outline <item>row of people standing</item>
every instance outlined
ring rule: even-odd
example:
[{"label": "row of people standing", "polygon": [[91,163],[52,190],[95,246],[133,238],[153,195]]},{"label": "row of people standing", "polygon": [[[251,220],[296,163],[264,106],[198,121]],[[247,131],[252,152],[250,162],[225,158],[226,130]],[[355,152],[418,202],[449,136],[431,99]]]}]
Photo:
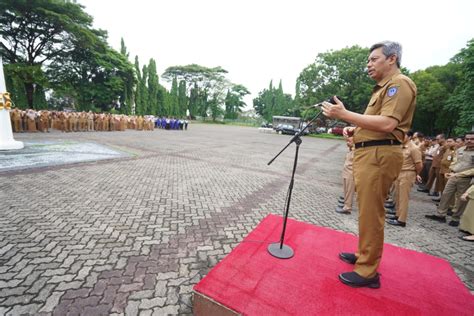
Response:
[{"label": "row of people standing", "polygon": [[[420,148],[412,140],[413,133],[408,131],[402,144],[403,158],[403,162],[401,170],[397,178],[392,185],[390,196],[385,204],[387,213],[386,218],[387,223],[392,225],[405,227],[408,214],[410,192],[416,181],[421,181],[420,173],[422,169],[422,153]],[[352,137],[346,137],[346,143],[349,149],[346,155],[342,174],[343,182],[344,195],[338,199],[339,206],[336,206],[336,213],[346,214],[350,214],[352,211],[353,198],[355,194],[355,189],[352,166],[354,150]]]},{"label": "row of people standing", "polygon": [[[412,186],[415,182],[413,170],[418,174],[417,180],[420,184],[418,191],[425,192],[432,196],[434,202],[438,202],[435,214],[424,215],[426,218],[443,223],[447,222],[447,216],[452,216],[448,224],[454,227],[460,226],[460,230],[469,236],[461,236],[462,240],[474,241],[474,204],[471,200],[474,196],[474,132],[468,132],[464,137],[448,138],[441,134],[436,137],[434,141],[424,139],[420,132],[415,134],[409,143],[403,143],[404,159],[402,170],[394,185],[394,197],[393,202],[386,203],[385,207],[391,207],[396,209],[387,209],[387,223],[398,226],[405,226],[408,212],[408,200]],[[405,177],[407,168],[412,170],[411,177]]]},{"label": "row of people standing", "polygon": [[30,109],[25,111],[17,109],[11,109],[10,114],[13,132],[49,132],[50,129],[60,130],[64,132],[110,131],[125,131],[125,129],[129,129],[150,131],[154,129],[156,118],[153,116],[141,116],[117,114],[105,113],[79,112],[55,111],[49,111],[45,110],[37,111]]},{"label": "row of people standing", "polygon": [[160,117],[156,118],[155,124],[156,128],[159,128],[169,130],[187,130],[189,122],[188,120],[187,120],[172,118],[163,117],[159,118]]},{"label": "row of people standing", "polygon": [[[448,222],[449,226],[458,227],[464,218],[468,221],[474,223],[474,211],[464,213],[465,211],[469,197],[468,191],[474,183],[474,131],[466,133],[462,143],[448,138],[445,142],[441,141],[440,148],[433,160],[437,158],[441,161],[438,173],[440,175],[436,178],[435,189],[436,193],[440,194],[440,198],[434,200],[438,203],[435,213],[425,215],[426,218],[442,223],[446,223],[449,215],[452,219]],[[431,191],[431,182],[429,182],[423,187],[418,190],[436,196]],[[474,225],[468,229],[461,224],[461,229],[474,235]],[[449,161],[449,166],[445,172],[441,169],[443,165],[443,161]],[[442,135],[438,135],[437,138],[443,139]],[[437,167],[432,166],[430,170]],[[441,182],[441,185],[436,184]]]}]

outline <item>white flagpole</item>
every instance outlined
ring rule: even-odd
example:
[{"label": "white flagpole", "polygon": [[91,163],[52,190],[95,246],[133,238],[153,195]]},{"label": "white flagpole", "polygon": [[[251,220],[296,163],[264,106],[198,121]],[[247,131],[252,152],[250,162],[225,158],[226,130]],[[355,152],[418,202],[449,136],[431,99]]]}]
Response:
[{"label": "white flagpole", "polygon": [[7,93],[4,74],[3,69],[3,63],[1,55],[0,58],[0,150],[7,150],[20,149],[24,148],[23,142],[13,140],[13,135],[10,117],[10,97]]}]

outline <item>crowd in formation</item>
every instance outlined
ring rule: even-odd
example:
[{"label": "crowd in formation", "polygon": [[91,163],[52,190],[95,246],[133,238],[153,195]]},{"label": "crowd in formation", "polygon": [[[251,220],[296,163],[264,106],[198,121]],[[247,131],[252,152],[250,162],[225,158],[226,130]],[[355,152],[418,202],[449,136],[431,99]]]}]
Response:
[{"label": "crowd in formation", "polygon": [[[447,222],[449,226],[456,227],[465,235],[459,237],[466,241],[474,242],[474,132],[469,132],[463,137],[446,137],[442,133],[434,138],[425,138],[420,132],[413,133],[409,132],[402,144],[404,159],[401,171],[397,179],[393,184],[390,194],[385,202],[386,214],[386,222],[391,225],[402,227],[406,227],[409,205],[409,197],[413,186],[418,183],[418,191],[427,193],[432,199],[436,206],[436,212],[424,216],[428,219],[443,223]],[[345,137],[348,148],[342,174],[343,181],[344,195],[339,197],[336,212],[343,214],[351,214],[355,189],[352,166],[354,151],[352,137]],[[451,217],[450,221],[446,220]]]},{"label": "crowd in formation", "polygon": [[50,128],[66,132],[110,131],[124,131],[127,129],[151,131],[157,128],[172,130],[187,130],[189,120],[161,117],[155,117],[151,115],[129,115],[105,113],[81,112],[53,111],[41,110],[42,111],[11,109],[10,114],[13,132],[49,132]]}]

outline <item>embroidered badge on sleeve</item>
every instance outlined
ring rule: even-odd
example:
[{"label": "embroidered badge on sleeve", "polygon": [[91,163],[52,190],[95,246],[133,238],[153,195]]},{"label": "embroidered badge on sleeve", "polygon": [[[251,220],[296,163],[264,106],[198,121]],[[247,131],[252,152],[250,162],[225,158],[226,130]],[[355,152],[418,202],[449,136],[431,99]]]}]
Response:
[{"label": "embroidered badge on sleeve", "polygon": [[392,97],[393,96],[397,93],[398,89],[397,87],[392,87],[388,89],[387,94],[388,97]]}]

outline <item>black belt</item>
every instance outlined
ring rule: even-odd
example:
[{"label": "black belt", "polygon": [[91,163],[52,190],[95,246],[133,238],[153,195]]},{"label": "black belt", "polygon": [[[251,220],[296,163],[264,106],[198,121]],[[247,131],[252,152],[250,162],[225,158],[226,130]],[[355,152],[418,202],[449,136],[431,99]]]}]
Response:
[{"label": "black belt", "polygon": [[376,140],[361,142],[355,143],[355,147],[356,149],[366,147],[376,146],[389,145],[401,145],[401,144],[398,140],[386,139],[384,140]]}]

